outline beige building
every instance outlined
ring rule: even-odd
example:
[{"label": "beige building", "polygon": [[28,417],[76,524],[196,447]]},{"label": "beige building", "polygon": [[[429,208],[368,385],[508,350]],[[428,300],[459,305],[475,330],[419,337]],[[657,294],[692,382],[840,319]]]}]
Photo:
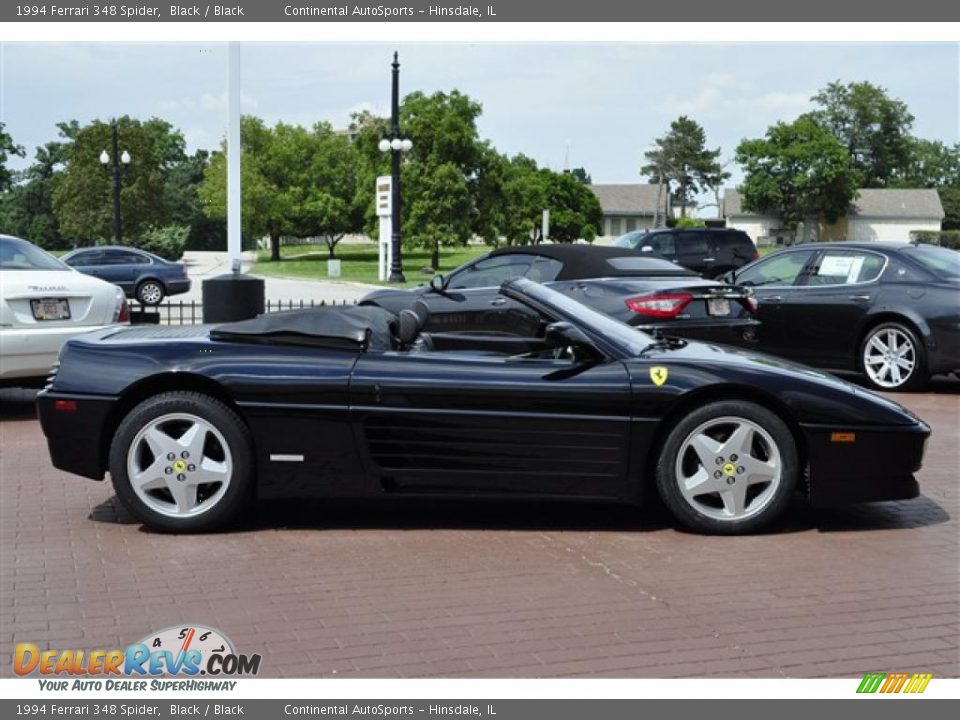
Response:
[{"label": "beige building", "polygon": [[944,213],[938,193],[933,189],[860,189],[847,214],[835,223],[827,223],[813,217],[807,219],[794,231],[786,229],[777,215],[749,212],[743,209],[741,196],[738,190],[727,188],[723,197],[723,214],[729,227],[744,230],[758,245],[777,244],[815,240],[908,241],[913,230],[940,231]]},{"label": "beige building", "polygon": [[[635,230],[648,229],[654,226],[655,217],[659,216],[659,221],[662,225],[670,212],[669,191],[665,185],[659,192],[657,184],[635,183],[637,184],[594,184],[588,185],[599,200],[603,213],[603,230],[598,238],[601,242]],[[658,200],[660,210],[657,214]]]}]

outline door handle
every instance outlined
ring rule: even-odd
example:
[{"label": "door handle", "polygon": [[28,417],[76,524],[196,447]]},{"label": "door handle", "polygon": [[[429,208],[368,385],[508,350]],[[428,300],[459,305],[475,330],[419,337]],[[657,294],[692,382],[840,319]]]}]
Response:
[{"label": "door handle", "polygon": [[853,301],[862,302],[866,302],[870,301],[871,297],[870,295],[865,294],[861,295],[853,295],[848,298]]},{"label": "door handle", "polygon": [[490,306],[500,306],[505,305],[507,301],[506,298],[499,298],[489,301]]},{"label": "door handle", "polygon": [[784,296],[778,295],[774,295],[763,298],[760,298],[761,302],[766,302],[777,303],[782,302]]}]

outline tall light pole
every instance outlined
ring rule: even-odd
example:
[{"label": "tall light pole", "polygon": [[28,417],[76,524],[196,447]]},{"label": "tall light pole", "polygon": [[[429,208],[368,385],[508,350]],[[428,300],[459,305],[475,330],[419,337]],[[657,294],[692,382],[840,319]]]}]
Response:
[{"label": "tall light pole", "polygon": [[399,70],[398,53],[395,51],[392,66],[392,91],[391,130],[389,135],[381,139],[378,146],[381,152],[391,152],[391,258],[389,282],[406,282],[403,272],[400,219],[401,213],[400,170],[400,157],[402,152],[409,152],[413,146],[412,141],[401,134],[399,126]]},{"label": "tall light pole", "polygon": [[115,119],[111,124],[111,138],[112,154],[105,149],[99,156],[99,160],[108,174],[112,177],[114,228],[114,238],[117,245],[122,244],[122,224],[120,204],[120,194],[123,176],[126,172],[131,161],[131,155],[124,149],[121,154],[118,149],[118,129]]}]

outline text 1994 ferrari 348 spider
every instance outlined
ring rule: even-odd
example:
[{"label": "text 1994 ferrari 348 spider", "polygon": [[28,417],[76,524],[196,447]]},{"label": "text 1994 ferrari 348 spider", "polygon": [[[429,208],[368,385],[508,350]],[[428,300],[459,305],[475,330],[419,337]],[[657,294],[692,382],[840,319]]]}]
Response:
[{"label": "text 1994 ferrari 348 spider", "polygon": [[654,487],[681,524],[702,532],[735,533],[755,530],[777,517],[797,490],[817,505],[913,497],[929,427],[899,405],[817,371],[760,354],[708,344],[651,337],[528,279],[505,282],[501,292],[540,315],[540,327],[528,337],[493,333],[423,333],[425,306],[395,314],[374,306],[285,312],[218,327],[109,329],[67,342],[54,377],[38,399],[39,413],[55,467],[100,480],[108,469],[120,501],[146,526],[169,531],[207,531],[232,521],[253,496],[400,496],[541,497],[638,502]]}]

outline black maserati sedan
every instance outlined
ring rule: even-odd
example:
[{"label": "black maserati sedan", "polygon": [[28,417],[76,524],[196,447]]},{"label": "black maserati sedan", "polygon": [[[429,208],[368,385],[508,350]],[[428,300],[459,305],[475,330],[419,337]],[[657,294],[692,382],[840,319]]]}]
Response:
[{"label": "black maserati sedan", "polygon": [[756,294],[761,327],[751,344],[763,351],[825,369],[859,371],[874,388],[887,391],[916,390],[925,385],[931,375],[960,371],[960,252],[932,245],[882,242],[837,242],[799,245],[773,253],[725,276],[726,281],[751,288]]},{"label": "black maserati sedan", "polygon": [[232,521],[255,496],[392,497],[545,498],[638,503],[657,492],[680,524],[699,532],[731,534],[754,531],[775,521],[798,491],[816,505],[910,498],[920,491],[913,474],[920,468],[929,426],[898,404],[821,372],[753,352],[723,346],[648,335],[541,284],[522,278],[505,283],[500,293],[535,313],[540,323],[527,336],[423,331],[426,318],[406,308],[397,314],[372,306],[322,308],[273,314],[221,326],[111,328],[67,341],[48,386],[38,397],[39,416],[55,467],[100,481],[108,470],[118,498],[144,525],[163,531],[190,532],[216,529]]},{"label": "black maserati sedan", "polygon": [[435,276],[428,285],[406,290],[378,289],[361,298],[361,304],[378,306],[394,312],[414,307],[419,299],[429,308],[429,330],[458,331],[464,330],[524,334],[535,328],[540,320],[524,305],[498,293],[501,283],[521,276],[544,284],[582,303],[644,331],[717,342],[734,342],[755,336],[759,324],[754,315],[756,304],[751,290],[704,278],[667,260],[638,250],[578,244],[550,244],[500,248],[454,270],[446,276]]}]

